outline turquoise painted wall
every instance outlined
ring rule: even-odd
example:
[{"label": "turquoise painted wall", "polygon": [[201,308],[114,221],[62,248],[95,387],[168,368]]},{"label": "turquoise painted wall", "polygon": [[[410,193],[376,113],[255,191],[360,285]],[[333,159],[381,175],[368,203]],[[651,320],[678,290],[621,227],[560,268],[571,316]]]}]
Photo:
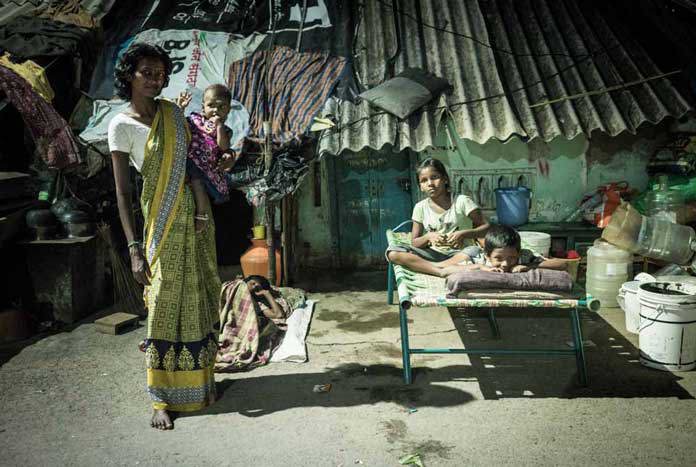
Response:
[{"label": "turquoise painted wall", "polygon": [[[504,143],[493,140],[481,145],[464,139],[460,146],[465,154],[461,155],[449,145],[444,134],[439,135],[438,142],[444,144],[422,152],[420,158],[433,157],[440,159],[450,168],[456,170],[480,170],[493,169],[499,173],[527,168],[535,174],[533,184],[534,193],[530,221],[561,221],[574,211],[583,195],[601,185],[616,181],[627,181],[629,185],[641,191],[647,187],[648,179],[645,168],[650,157],[663,139],[664,132],[653,128],[643,131],[638,135],[620,135],[613,138],[599,134],[590,139],[583,135],[571,140],[558,138],[546,143],[538,139],[526,143],[516,137]],[[489,215],[494,218],[494,211]]]},{"label": "turquoise painted wall", "polygon": [[[502,172],[515,169],[534,168],[534,195],[530,221],[560,221],[575,210],[583,194],[601,185],[614,181],[625,180],[635,189],[645,190],[648,180],[645,169],[647,162],[657,146],[663,141],[667,129],[664,125],[641,130],[638,135],[623,134],[613,138],[601,134],[593,135],[591,139],[581,135],[571,141],[560,138],[547,143],[537,140],[526,143],[516,137],[505,143],[493,140],[484,144],[463,140],[463,157],[451,146],[444,132],[438,135],[437,146],[418,154],[421,159],[430,156],[440,159],[452,169],[473,170],[494,170]],[[314,207],[314,185],[312,176],[308,176],[296,196],[299,212],[298,253],[303,254],[299,260],[302,265],[313,267],[329,266],[335,254],[330,224],[330,197],[335,195],[328,185],[327,163],[324,159],[321,163],[321,207]],[[417,185],[414,185],[414,201],[418,199]]]},{"label": "turquoise painted wall", "polygon": [[[335,254],[331,232],[329,211],[330,207],[330,195],[326,158],[320,162],[312,164],[311,170],[296,193],[294,198],[298,208],[298,241],[296,251],[301,258],[297,258],[298,264],[313,267],[329,267],[334,265]],[[321,188],[320,192],[321,206],[315,206],[315,173],[318,169],[321,182]]]}]

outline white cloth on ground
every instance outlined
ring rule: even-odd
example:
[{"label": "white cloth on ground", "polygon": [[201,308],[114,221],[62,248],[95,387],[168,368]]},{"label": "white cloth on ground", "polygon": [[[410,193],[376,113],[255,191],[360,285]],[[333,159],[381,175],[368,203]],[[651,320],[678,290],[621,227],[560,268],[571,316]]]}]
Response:
[{"label": "white cloth on ground", "polygon": [[302,363],[307,361],[306,337],[308,332],[312,317],[315,304],[315,300],[306,300],[304,306],[295,309],[286,322],[287,326],[287,330],[281,344],[273,353],[269,362],[291,362]]}]

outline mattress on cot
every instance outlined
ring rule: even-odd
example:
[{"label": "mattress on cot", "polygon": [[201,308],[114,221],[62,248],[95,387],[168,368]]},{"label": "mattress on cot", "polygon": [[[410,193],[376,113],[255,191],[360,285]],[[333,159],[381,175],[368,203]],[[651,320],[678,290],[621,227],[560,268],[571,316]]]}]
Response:
[{"label": "mattress on cot", "polygon": [[[577,306],[577,301],[585,296],[584,290],[576,284],[571,292],[519,291],[507,289],[496,289],[468,291],[461,292],[455,297],[448,297],[448,292],[444,278],[414,272],[402,266],[393,264],[399,299],[400,303],[408,307],[412,305],[418,307],[444,306],[449,307],[496,307],[527,308],[531,307],[568,308]],[[387,235],[390,245],[403,243],[410,244],[410,234],[388,231]]]}]

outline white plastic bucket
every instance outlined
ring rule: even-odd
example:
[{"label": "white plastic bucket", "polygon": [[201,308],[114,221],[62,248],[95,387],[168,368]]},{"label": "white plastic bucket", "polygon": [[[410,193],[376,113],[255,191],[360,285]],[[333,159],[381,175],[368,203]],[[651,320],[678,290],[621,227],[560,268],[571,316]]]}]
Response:
[{"label": "white plastic bucket", "polygon": [[640,322],[639,337],[640,359],[641,363],[646,366],[667,371],[685,371],[696,368],[696,285],[688,283],[672,282],[654,282],[639,284],[638,295],[640,306]]},{"label": "white plastic bucket", "polygon": [[622,310],[625,312],[625,324],[627,331],[634,334],[638,334],[640,325],[640,303],[638,297],[638,287],[641,282],[639,281],[629,281],[623,283],[617,296],[617,301]]},{"label": "white plastic bucket", "polygon": [[537,254],[546,257],[550,256],[549,255],[551,244],[551,237],[548,233],[529,231],[520,231],[521,245],[522,248],[531,250]]}]

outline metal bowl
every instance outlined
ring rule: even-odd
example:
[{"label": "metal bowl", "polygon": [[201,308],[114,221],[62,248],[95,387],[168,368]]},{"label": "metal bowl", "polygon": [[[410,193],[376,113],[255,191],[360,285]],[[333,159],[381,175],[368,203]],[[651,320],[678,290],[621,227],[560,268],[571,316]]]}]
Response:
[{"label": "metal bowl", "polygon": [[55,216],[51,210],[47,209],[33,209],[26,212],[25,219],[27,227],[32,228],[53,226],[57,226],[57,220]]}]

